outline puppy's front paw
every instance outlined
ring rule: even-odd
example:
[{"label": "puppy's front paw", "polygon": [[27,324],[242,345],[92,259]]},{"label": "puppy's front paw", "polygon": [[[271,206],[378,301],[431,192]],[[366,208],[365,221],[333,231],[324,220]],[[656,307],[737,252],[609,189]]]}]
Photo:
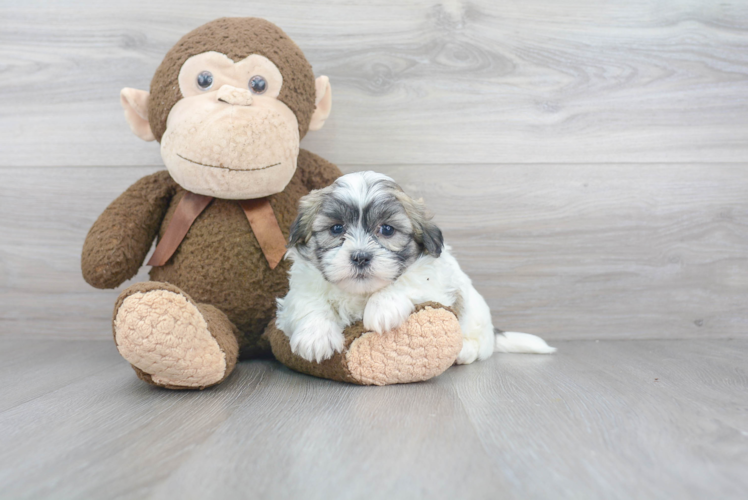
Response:
[{"label": "puppy's front paw", "polygon": [[344,336],[340,327],[335,323],[328,320],[320,319],[306,321],[297,328],[289,339],[292,352],[308,361],[321,362],[332,357],[337,352],[341,352],[344,344]]},{"label": "puppy's front paw", "polygon": [[412,302],[406,296],[398,296],[374,294],[369,300],[365,308],[363,320],[364,326],[367,329],[381,334],[399,327],[410,315],[414,309]]}]

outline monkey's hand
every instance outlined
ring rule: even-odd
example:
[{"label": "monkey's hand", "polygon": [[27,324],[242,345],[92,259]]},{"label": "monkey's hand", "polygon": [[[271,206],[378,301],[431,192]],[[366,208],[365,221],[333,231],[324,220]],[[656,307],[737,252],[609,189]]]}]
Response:
[{"label": "monkey's hand", "polygon": [[386,289],[372,295],[367,302],[364,312],[363,322],[366,329],[379,333],[383,333],[394,329],[400,326],[410,315],[414,310],[414,305],[408,296],[401,292],[391,289]]},{"label": "monkey's hand", "polygon": [[88,283],[97,288],[114,288],[135,275],[142,264],[160,227],[170,201],[176,190],[176,183],[172,180],[167,171],[161,171],[140,179],[110,204],[94,223],[87,236],[83,247],[81,265],[83,276]]}]

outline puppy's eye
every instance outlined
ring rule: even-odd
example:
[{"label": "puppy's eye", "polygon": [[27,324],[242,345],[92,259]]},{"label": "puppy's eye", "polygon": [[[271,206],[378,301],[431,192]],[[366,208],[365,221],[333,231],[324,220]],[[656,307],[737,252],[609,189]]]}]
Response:
[{"label": "puppy's eye", "polygon": [[379,229],[379,233],[383,236],[388,237],[393,235],[395,231],[393,227],[388,225],[381,225]]},{"label": "puppy's eye", "polygon": [[207,71],[203,71],[197,75],[196,83],[201,90],[208,90],[212,87],[213,83],[213,76],[211,72]]},{"label": "puppy's eye", "polygon": [[267,83],[264,77],[259,75],[255,75],[250,79],[249,83],[249,87],[252,92],[256,94],[260,94],[264,93],[267,89]]},{"label": "puppy's eye", "polygon": [[333,225],[330,229],[331,233],[337,235],[342,234],[344,231],[344,226],[340,224],[335,224],[337,225]]}]

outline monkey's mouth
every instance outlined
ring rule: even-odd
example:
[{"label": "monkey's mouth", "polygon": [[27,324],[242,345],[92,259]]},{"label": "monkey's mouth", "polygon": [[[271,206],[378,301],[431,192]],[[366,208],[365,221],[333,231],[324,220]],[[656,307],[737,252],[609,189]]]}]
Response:
[{"label": "monkey's mouth", "polygon": [[189,162],[202,166],[211,168],[227,170],[237,172],[242,172],[263,170],[271,168],[277,166],[281,165],[281,162],[276,163],[268,166],[248,169],[238,169],[222,166],[210,165],[195,161],[176,153],[178,157]]}]

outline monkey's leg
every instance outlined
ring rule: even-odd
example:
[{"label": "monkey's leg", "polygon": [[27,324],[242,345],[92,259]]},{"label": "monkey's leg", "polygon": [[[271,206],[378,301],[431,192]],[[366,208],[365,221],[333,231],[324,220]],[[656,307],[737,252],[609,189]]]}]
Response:
[{"label": "monkey's leg", "polygon": [[137,283],[128,288],[119,296],[114,309],[113,328],[115,342],[120,353],[133,367],[139,378],[150,384],[171,389],[201,389],[221,383],[234,369],[238,354],[237,329],[220,309],[206,304],[197,304],[185,293],[171,284],[156,282]]},{"label": "monkey's leg", "polygon": [[435,303],[420,304],[407,320],[397,329],[381,334],[366,331],[360,321],[344,330],[345,341],[343,351],[320,363],[308,361],[292,353],[288,337],[271,322],[264,334],[269,340],[276,358],[291,369],[318,377],[364,385],[382,385],[423,381],[439,375],[453,364],[462,347],[462,336],[458,320],[451,310]]}]

